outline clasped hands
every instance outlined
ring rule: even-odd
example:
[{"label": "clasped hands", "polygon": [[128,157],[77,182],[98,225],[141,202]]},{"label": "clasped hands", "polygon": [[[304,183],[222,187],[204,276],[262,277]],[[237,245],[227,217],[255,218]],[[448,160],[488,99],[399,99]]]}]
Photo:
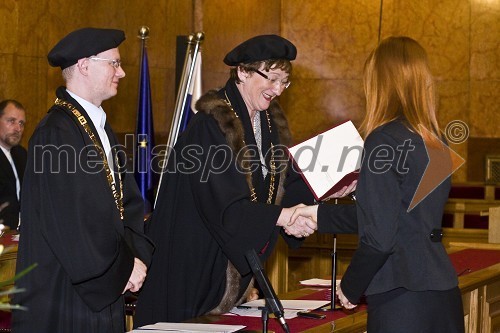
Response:
[{"label": "clasped hands", "polygon": [[[307,206],[303,204],[300,204],[293,207],[283,209],[278,220],[277,225],[284,228],[285,233],[299,238],[303,237],[307,237],[315,232],[318,228],[317,215],[318,205]],[[334,198],[339,198],[347,195],[355,190],[358,181],[354,181],[348,186],[346,186],[337,192],[325,199],[326,200]]]},{"label": "clasped hands", "polygon": [[293,207],[287,208],[283,208],[280,217],[279,217],[277,225],[283,227],[284,231],[288,234],[299,238],[303,237],[307,237],[312,234],[317,230],[317,205],[311,206],[307,206],[303,204],[300,204]]}]

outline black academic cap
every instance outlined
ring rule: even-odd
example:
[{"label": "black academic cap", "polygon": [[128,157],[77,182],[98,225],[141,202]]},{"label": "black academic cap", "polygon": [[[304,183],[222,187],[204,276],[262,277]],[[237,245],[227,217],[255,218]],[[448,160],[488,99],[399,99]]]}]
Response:
[{"label": "black academic cap", "polygon": [[75,64],[80,59],[94,55],[110,49],[118,47],[125,39],[125,35],[122,30],[93,28],[83,28],[70,33],[58,42],[52,49],[47,56],[49,64],[54,67],[60,67],[64,69]]},{"label": "black academic cap", "polygon": [[276,35],[261,35],[252,38],[244,42],[237,46],[225,56],[224,63],[230,66],[236,66],[242,63],[248,63],[273,59],[278,59],[295,60],[297,51],[296,48],[291,42],[284,38]]}]

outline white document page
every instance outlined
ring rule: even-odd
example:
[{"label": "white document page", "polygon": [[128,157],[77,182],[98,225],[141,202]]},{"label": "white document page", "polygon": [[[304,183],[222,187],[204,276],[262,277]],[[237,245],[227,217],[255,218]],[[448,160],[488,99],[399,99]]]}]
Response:
[{"label": "white document page", "polygon": [[[284,319],[291,319],[297,317],[297,312],[317,309],[326,305],[330,304],[330,301],[324,300],[281,300],[284,310]],[[260,299],[245,303],[238,307],[233,308],[228,314],[252,317],[261,317],[261,309],[265,303],[265,299]]]},{"label": "white document page", "polygon": [[242,325],[229,325],[207,324],[185,323],[171,323],[162,322],[151,325],[147,325],[131,331],[131,333],[150,333],[173,332],[209,332],[226,333],[235,332],[242,329],[246,327]]},{"label": "white document page", "polygon": [[[311,278],[313,279],[304,280],[300,281],[300,284],[304,286],[308,286],[315,287],[315,286],[320,287],[331,287],[331,280],[327,279]],[[338,286],[340,282],[340,280],[336,280],[336,285]]]},{"label": "white document page", "polygon": [[359,169],[364,142],[355,127],[351,121],[347,121],[310,139],[296,145],[288,149],[298,167],[303,175],[318,197],[322,197],[326,193],[346,175]]}]

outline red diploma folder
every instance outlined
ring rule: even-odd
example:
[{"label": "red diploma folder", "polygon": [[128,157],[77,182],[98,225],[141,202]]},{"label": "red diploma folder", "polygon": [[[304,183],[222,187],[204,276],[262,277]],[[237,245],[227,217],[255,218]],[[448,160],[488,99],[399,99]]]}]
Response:
[{"label": "red diploma folder", "polygon": [[364,141],[351,121],[346,121],[303,142],[288,148],[289,154],[293,161],[294,168],[300,173],[312,192],[316,200],[321,201],[357,179],[361,162]]}]

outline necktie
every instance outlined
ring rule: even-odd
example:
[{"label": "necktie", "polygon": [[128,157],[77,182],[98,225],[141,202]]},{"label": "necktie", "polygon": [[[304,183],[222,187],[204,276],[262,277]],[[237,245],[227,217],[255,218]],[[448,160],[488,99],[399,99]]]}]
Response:
[{"label": "necktie", "polygon": [[19,201],[20,195],[20,183],[16,167],[11,154],[8,150],[7,157],[10,163],[14,174],[16,179],[16,194]]}]

